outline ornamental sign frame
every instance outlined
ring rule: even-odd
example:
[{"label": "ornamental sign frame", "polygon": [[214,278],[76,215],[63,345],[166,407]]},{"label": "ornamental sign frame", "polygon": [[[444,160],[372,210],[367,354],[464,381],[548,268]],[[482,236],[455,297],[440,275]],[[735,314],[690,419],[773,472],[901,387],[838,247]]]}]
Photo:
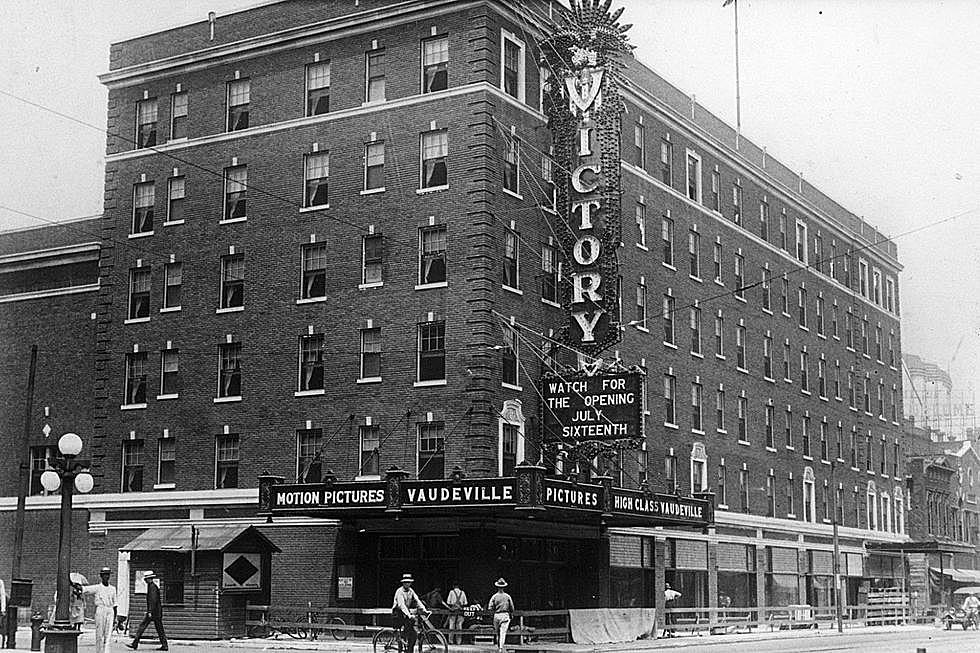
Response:
[{"label": "ornamental sign frame", "polygon": [[541,64],[552,73],[546,88],[547,112],[554,145],[556,206],[559,215],[554,231],[558,234],[571,283],[562,283],[562,302],[568,314],[568,322],[561,328],[560,337],[573,347],[593,356],[622,340],[619,318],[619,267],[617,251],[621,241],[621,154],[620,137],[625,106],[619,92],[620,57],[631,55],[632,47],[624,34],[631,26],[617,24],[623,9],[610,13],[611,0],[571,0],[571,11],[562,13],[561,24],[541,44]]}]

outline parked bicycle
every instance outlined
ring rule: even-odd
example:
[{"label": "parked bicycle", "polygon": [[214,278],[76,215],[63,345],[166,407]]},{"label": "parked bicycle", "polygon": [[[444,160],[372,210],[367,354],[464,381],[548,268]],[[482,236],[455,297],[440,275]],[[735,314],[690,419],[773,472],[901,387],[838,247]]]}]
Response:
[{"label": "parked bicycle", "polygon": [[[420,653],[448,653],[448,642],[444,634],[433,626],[427,618],[416,616],[417,648]],[[400,628],[387,627],[376,632],[372,640],[372,644],[374,653],[415,653],[408,650],[408,643],[402,636],[402,632]]]},{"label": "parked bicycle", "polygon": [[331,626],[324,629],[313,627],[318,624],[320,618],[317,612],[311,609],[302,615],[296,614],[280,614],[269,617],[268,613],[262,610],[260,619],[255,623],[246,626],[246,636],[252,638],[266,638],[271,637],[278,640],[279,635],[285,635],[295,639],[307,639],[316,640],[322,630],[328,630],[333,638],[338,641],[346,640],[349,634],[349,630],[345,628],[347,624],[340,616],[332,616],[325,623]]}]

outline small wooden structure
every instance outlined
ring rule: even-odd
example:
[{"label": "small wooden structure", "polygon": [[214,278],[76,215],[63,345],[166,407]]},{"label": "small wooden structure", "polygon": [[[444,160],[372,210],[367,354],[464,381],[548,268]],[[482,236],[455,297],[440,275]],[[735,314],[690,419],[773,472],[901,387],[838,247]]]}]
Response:
[{"label": "small wooden structure", "polygon": [[[252,526],[178,526],[148,529],[119,550],[130,552],[129,605],[130,628],[134,629],[146,610],[146,586],[142,579],[145,571],[154,571],[158,577],[164,606],[164,624],[168,637],[180,639],[222,639],[245,636],[246,603],[268,603],[270,595],[271,554],[281,550]],[[151,625],[146,634],[156,634]]]}]

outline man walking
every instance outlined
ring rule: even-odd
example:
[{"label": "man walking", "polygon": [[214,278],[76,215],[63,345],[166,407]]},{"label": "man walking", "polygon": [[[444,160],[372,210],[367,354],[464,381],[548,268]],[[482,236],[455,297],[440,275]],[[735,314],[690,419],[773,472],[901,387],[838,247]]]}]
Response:
[{"label": "man walking", "polygon": [[498,639],[498,653],[504,653],[507,633],[514,608],[512,597],[504,590],[508,585],[505,579],[501,577],[494,584],[497,589],[496,593],[491,597],[488,603],[488,611],[493,614],[493,623],[495,634]]},{"label": "man walking", "polygon": [[94,595],[94,603],[96,608],[95,617],[95,653],[106,653],[109,649],[110,638],[117,618],[117,595],[116,588],[108,582],[112,573],[110,567],[103,567],[100,572],[100,583],[82,587],[84,593]]},{"label": "man walking", "polygon": [[447,623],[447,628],[450,633],[450,643],[457,644],[461,644],[463,637],[462,633],[453,631],[462,631],[464,620],[464,616],[463,612],[468,602],[465,592],[461,589],[458,581],[454,581],[446,602],[450,612]]},{"label": "man walking", "polygon": [[147,611],[137,630],[134,640],[126,646],[134,650],[138,649],[139,642],[147,626],[152,622],[155,628],[161,644],[159,650],[169,650],[167,641],[162,622],[162,605],[159,587],[154,582],[157,578],[153,571],[145,572],[143,579],[146,584],[147,591],[146,595]]}]

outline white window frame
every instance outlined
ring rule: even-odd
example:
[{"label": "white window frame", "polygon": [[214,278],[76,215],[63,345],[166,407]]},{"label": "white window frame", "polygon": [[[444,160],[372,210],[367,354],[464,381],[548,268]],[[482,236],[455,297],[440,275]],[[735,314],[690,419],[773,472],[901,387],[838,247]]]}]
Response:
[{"label": "white window frame", "polygon": [[[690,459],[690,486],[691,492],[703,492],[707,491],[707,476],[708,462],[703,443],[695,442],[692,447],[692,451]],[[696,479],[695,468],[696,462],[701,464],[701,470],[700,479]]]},{"label": "white window frame", "polygon": [[[685,168],[685,197],[701,205],[703,198],[702,175],[703,173],[701,157],[694,151],[690,149],[686,149]],[[691,185],[690,172],[690,167],[691,159],[695,160],[697,171],[697,177],[695,181],[696,193],[696,198],[691,198],[689,194]]]},{"label": "white window frame", "polygon": [[156,483],[153,489],[163,489],[176,487],[174,482],[163,483],[161,477],[162,465],[164,461],[163,456],[163,451],[164,443],[172,444],[173,448],[173,457],[166,460],[166,462],[172,462],[175,468],[174,473],[176,477],[176,445],[175,438],[169,437],[158,439],[158,449]]},{"label": "white window frame", "polygon": [[526,102],[526,91],[525,87],[526,79],[526,49],[524,41],[520,39],[514,34],[505,29],[501,29],[500,64],[499,87],[506,95],[514,98],[505,89],[505,54],[506,42],[509,41],[518,47],[519,51],[517,78],[518,94],[516,99],[522,103]]},{"label": "white window frame", "polygon": [[[808,226],[803,220],[796,219],[796,236],[794,257],[805,265],[809,265],[809,249]],[[802,246],[802,259],[800,255],[801,244]],[[802,243],[801,241],[802,234]]]},{"label": "white window frame", "polygon": [[508,425],[517,427],[517,439],[515,455],[515,464],[519,464],[525,460],[526,443],[525,426],[526,421],[522,409],[522,402],[518,399],[509,399],[504,402],[503,407],[498,418],[498,437],[497,458],[498,476],[503,476],[503,448],[504,426]]},{"label": "white window frame", "polygon": [[804,470],[802,482],[803,500],[803,507],[804,509],[803,520],[812,523],[817,523],[816,506],[815,480],[812,468],[807,466]]},{"label": "white window frame", "polygon": [[867,259],[859,258],[858,265],[859,270],[858,279],[859,286],[858,290],[862,297],[868,299],[870,296],[870,290],[869,265]]}]

